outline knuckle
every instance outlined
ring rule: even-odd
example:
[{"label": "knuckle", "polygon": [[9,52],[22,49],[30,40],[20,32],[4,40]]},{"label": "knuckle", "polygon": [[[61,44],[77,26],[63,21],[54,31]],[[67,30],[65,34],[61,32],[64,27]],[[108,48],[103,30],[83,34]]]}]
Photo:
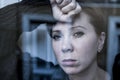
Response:
[{"label": "knuckle", "polygon": [[64,7],[70,4],[71,0],[63,0],[61,4],[59,5],[62,7]]},{"label": "knuckle", "polygon": [[71,8],[75,8],[75,4],[73,3],[71,3],[70,6]]},{"label": "knuckle", "polygon": [[68,12],[66,8],[63,8],[61,9],[64,14],[66,14]]},{"label": "knuckle", "polygon": [[81,11],[82,8],[79,6],[77,6],[76,10],[79,11]]},{"label": "knuckle", "polygon": [[71,2],[71,0],[65,0],[67,4]]}]

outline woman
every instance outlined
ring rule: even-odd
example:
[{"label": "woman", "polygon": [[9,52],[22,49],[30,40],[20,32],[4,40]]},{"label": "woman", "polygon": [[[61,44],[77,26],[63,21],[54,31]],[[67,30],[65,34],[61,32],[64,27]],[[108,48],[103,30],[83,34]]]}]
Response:
[{"label": "woman", "polygon": [[[54,52],[60,66],[68,76],[68,80],[110,80],[110,78],[108,74],[97,65],[97,55],[102,49],[104,44],[105,38],[105,33],[104,28],[105,26],[103,16],[99,9],[86,7],[82,7],[82,10],[78,13],[71,16],[67,16],[67,18],[63,20],[62,20],[59,18],[56,19],[58,19],[58,23],[51,29],[50,34],[52,38],[52,43]],[[67,23],[67,19],[71,19],[68,21]],[[53,12],[54,14],[54,9]],[[69,13],[65,14],[66,15]],[[59,15],[58,17],[60,17]],[[62,13],[62,10],[61,11]]]}]

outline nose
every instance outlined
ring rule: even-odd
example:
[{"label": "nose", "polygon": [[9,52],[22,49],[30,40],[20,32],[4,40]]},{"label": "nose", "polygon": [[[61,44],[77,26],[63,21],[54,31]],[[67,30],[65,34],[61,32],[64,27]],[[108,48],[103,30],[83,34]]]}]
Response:
[{"label": "nose", "polygon": [[62,52],[65,53],[69,53],[73,52],[74,49],[71,41],[69,40],[64,40],[63,44],[62,45]]}]

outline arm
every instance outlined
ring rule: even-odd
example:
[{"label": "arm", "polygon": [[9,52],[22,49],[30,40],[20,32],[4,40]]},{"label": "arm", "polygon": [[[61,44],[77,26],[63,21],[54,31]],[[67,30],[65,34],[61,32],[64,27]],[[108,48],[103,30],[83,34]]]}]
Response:
[{"label": "arm", "polygon": [[68,21],[66,22],[71,22],[71,17],[75,15],[76,14],[80,13],[81,9],[81,6],[78,4],[80,3],[78,3],[74,0],[50,0],[52,8],[54,18],[60,21],[66,21],[64,22]]}]

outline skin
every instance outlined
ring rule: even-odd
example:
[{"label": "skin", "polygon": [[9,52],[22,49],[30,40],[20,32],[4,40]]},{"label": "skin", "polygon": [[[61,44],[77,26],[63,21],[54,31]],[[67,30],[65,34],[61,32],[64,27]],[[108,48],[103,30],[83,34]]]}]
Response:
[{"label": "skin", "polygon": [[[103,32],[96,34],[94,27],[98,27],[97,26],[93,26],[90,22],[90,20],[89,15],[84,14],[86,13],[81,12],[81,6],[75,1],[77,0],[50,0],[52,7],[53,15],[56,20],[60,21],[53,29],[52,35],[53,41],[52,39],[53,47],[54,51],[59,64],[64,71],[68,74],[69,80],[110,80],[110,76],[104,71],[100,68],[98,67],[96,58],[97,54],[97,50],[99,52],[102,50],[105,38],[105,33]],[[74,16],[78,15],[80,12],[80,14],[74,21]],[[66,22],[64,23],[61,22]],[[81,26],[83,27],[80,27]]]},{"label": "skin", "polygon": [[[55,54],[59,64],[63,70],[67,73],[70,79],[71,80],[106,80],[105,77],[106,76],[101,74],[105,74],[105,72],[98,67],[97,64],[97,52],[100,47],[102,49],[104,43],[105,37],[105,33],[103,32],[98,36],[95,31],[94,26],[90,23],[90,19],[88,15],[86,13],[82,12],[81,12],[79,16],[75,19],[73,23],[66,23],[60,22],[56,24],[52,31],[52,43],[54,51]],[[102,79],[100,78],[103,77]]]},{"label": "skin", "polygon": [[59,21],[71,22],[72,21],[71,18],[72,17],[76,14],[78,14],[81,10],[81,6],[74,0],[50,0],[52,8],[54,18]]}]

